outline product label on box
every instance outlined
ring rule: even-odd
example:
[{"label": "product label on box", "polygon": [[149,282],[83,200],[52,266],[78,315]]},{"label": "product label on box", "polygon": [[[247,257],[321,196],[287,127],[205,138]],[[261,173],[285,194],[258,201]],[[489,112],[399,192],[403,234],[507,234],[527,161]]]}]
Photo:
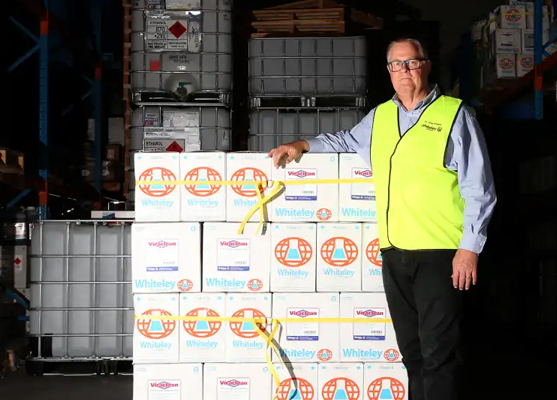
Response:
[{"label": "product label on box", "polygon": [[[298,341],[315,341],[319,340],[319,324],[316,322],[303,323],[305,322],[297,322],[295,323],[287,323],[286,332],[287,330],[286,336],[287,340]],[[307,318],[319,318],[319,309],[315,308],[289,308],[287,311],[287,318],[298,318],[302,319]]]},{"label": "product label on box", "polygon": [[148,380],[148,400],[181,400],[181,386],[180,388],[181,380]]},{"label": "product label on box", "polygon": [[[353,336],[354,340],[385,340],[386,336],[386,323],[381,323],[374,322],[370,323],[353,323]],[[386,310],[383,308],[354,308],[354,318],[369,318],[371,319],[386,318]]]},{"label": "product label on box", "polygon": [[145,262],[147,272],[159,272],[178,271],[179,249],[178,239],[166,239],[164,240],[149,240],[145,255],[146,259]]},{"label": "product label on box", "polygon": [[[352,183],[351,186],[351,200],[375,200],[375,192],[374,188],[372,184],[356,184]],[[360,168],[352,168],[352,179],[368,179],[372,177],[372,173],[370,169]]]},{"label": "product label on box", "polygon": [[166,127],[178,128],[197,127],[199,126],[199,112],[172,111],[165,111],[163,115],[163,126]]},{"label": "product label on box", "polygon": [[249,400],[250,396],[250,378],[235,378],[231,379],[227,378],[218,378],[218,400]]},{"label": "product label on box", "polygon": [[[287,185],[286,188],[285,199],[289,201],[313,201],[317,200],[317,185],[310,183],[308,184],[303,184]],[[313,180],[317,179],[317,169],[297,169],[299,170],[286,169],[286,181],[294,181]]]},{"label": "product label on box", "polygon": [[147,50],[160,50],[164,49],[171,50],[187,50],[188,46],[187,24],[187,20],[171,19],[148,18],[146,22],[146,44]]},{"label": "product label on box", "polygon": [[249,265],[250,261],[250,240],[242,239],[239,240],[235,239],[222,239],[218,241],[217,268],[218,271],[249,271],[250,267]]}]

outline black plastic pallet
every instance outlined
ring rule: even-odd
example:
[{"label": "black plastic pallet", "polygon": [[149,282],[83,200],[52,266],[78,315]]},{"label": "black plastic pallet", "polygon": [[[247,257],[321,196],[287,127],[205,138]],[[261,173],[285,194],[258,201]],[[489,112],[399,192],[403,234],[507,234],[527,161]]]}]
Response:
[{"label": "black plastic pallet", "polygon": [[25,361],[25,368],[28,375],[33,376],[51,375],[72,376],[86,376],[97,375],[101,376],[114,375],[123,375],[133,373],[133,365],[131,360],[122,360],[106,358],[94,359],[90,361],[77,361],[71,358],[65,359],[50,358],[52,359],[29,359]]},{"label": "black plastic pallet", "polygon": [[189,102],[193,103],[197,102],[212,103],[220,103],[230,105],[231,97],[229,93],[207,92],[203,92],[193,93],[182,99],[177,98],[171,94],[166,92],[137,92],[133,94],[133,103],[158,102],[168,102],[169,104],[177,102]]},{"label": "black plastic pallet", "polygon": [[258,108],[262,107],[275,108],[293,107],[297,108],[302,107],[316,107],[327,108],[352,107],[365,108],[368,104],[366,97],[362,96],[287,96],[281,97],[261,96],[251,97],[250,104],[252,108]]}]

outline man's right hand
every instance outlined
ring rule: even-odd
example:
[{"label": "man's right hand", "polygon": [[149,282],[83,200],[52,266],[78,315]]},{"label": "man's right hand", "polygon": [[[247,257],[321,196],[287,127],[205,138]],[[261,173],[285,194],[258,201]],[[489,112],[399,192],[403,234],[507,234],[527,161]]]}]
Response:
[{"label": "man's right hand", "polygon": [[298,141],[281,145],[277,148],[271,150],[267,156],[272,157],[274,165],[277,169],[280,165],[285,157],[285,163],[288,164],[299,157],[304,152],[308,152],[310,149],[309,143],[305,140]]}]

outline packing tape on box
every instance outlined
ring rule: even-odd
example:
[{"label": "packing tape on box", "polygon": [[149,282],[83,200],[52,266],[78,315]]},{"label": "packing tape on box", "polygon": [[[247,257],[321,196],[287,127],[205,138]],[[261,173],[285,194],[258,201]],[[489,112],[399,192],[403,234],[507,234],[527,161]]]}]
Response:
[{"label": "packing tape on box", "polygon": [[[203,316],[178,316],[156,315],[135,315],[135,320],[153,320],[176,321],[196,321],[219,322],[247,322],[252,324],[261,338],[265,341],[267,351],[270,347],[280,361],[281,364],[284,365],[283,359],[276,344],[273,341],[277,331],[283,323],[392,323],[392,319],[388,318],[307,318],[300,319],[298,318],[254,318]],[[274,381],[277,388],[280,387],[280,380],[277,372],[270,358],[268,350],[266,353],[266,361]],[[271,329],[267,336],[267,328],[260,329],[260,325],[270,325]]]},{"label": "packing tape on box", "polygon": [[[250,210],[242,221],[237,234],[243,234],[245,226],[251,217],[259,210],[259,224],[256,233],[260,231],[264,222],[264,207],[270,201],[284,188],[289,185],[326,184],[366,184],[373,183],[373,178],[358,179],[354,178],[346,178],[344,179],[314,179],[291,181],[272,180],[262,181],[235,181],[225,180],[203,181],[203,184],[208,184],[212,186],[241,186],[248,185],[252,186],[257,182],[258,190],[256,192],[259,199],[257,203]],[[180,181],[166,180],[153,181],[147,180],[137,180],[136,185],[146,186],[157,185],[199,185],[201,181],[193,180],[184,180]],[[267,188],[271,190],[264,197],[262,192]]]}]

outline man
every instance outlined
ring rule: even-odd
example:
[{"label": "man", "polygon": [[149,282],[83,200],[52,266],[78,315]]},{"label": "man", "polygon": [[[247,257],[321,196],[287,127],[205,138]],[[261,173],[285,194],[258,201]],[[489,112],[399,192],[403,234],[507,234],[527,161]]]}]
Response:
[{"label": "man", "polygon": [[387,52],[388,69],[396,94],[391,100],[378,106],[351,130],[332,134],[321,134],[314,139],[285,144],[269,152],[277,168],[284,158],[287,164],[305,152],[356,152],[372,164],[376,192],[379,239],[383,260],[383,276],[385,291],[398,343],[409,377],[410,394],[414,400],[452,400],[458,398],[461,371],[459,319],[461,314],[462,291],[476,284],[478,257],[486,242],[486,230],[496,202],[496,197],[489,160],[482,132],[472,112],[457,99],[441,95],[437,86],[430,90],[427,82],[431,64],[421,43],[412,39],[402,39],[391,43]]}]

